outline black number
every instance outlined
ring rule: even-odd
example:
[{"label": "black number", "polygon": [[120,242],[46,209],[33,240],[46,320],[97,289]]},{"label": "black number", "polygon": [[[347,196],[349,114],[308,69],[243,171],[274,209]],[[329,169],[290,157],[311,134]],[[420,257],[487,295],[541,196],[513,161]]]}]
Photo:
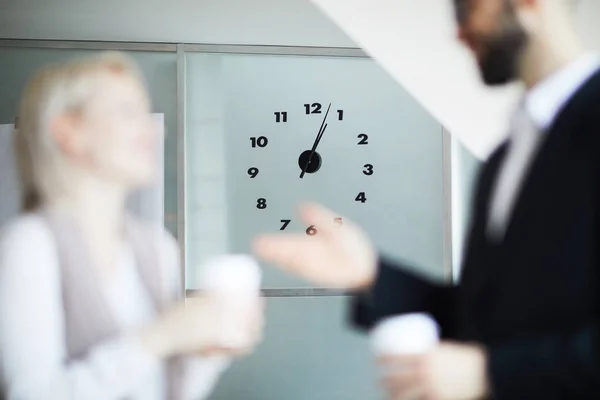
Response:
[{"label": "black number", "polygon": [[268,139],[266,138],[267,137],[261,136],[257,138],[256,137],[252,137],[250,138],[252,145],[253,148],[257,146],[262,148],[263,147],[267,146],[268,142]]},{"label": "black number", "polygon": [[281,231],[285,230],[287,226],[288,226],[291,221],[292,220],[281,220],[282,225],[283,224],[281,228],[280,229]]},{"label": "black number", "polygon": [[368,175],[368,176],[373,174],[373,165],[371,164],[365,164],[364,166],[365,170],[363,170],[363,174]]},{"label": "black number", "polygon": [[308,235],[313,236],[317,234],[317,230],[314,225],[312,225],[307,228],[306,233]]},{"label": "black number", "polygon": [[[304,104],[306,114],[320,114],[321,112],[322,105],[319,103],[313,103],[311,104]],[[312,107],[312,111],[311,109]]]},{"label": "black number", "polygon": [[360,134],[359,133],[358,138],[361,139],[358,143],[358,145],[364,145],[368,144],[368,135],[366,134]]},{"label": "black number", "polygon": [[337,225],[342,225],[342,219],[343,218],[339,217],[334,219],[334,223],[339,224]]},{"label": "black number", "polygon": [[343,120],[344,111],[342,110],[338,110],[338,118],[340,121]]},{"label": "black number", "polygon": [[259,169],[255,167],[250,167],[247,172],[250,176],[251,178],[255,178],[258,174],[259,173]]},{"label": "black number", "polygon": [[365,203],[367,200],[365,193],[366,192],[360,192],[355,199],[355,201],[359,201],[363,203]]},{"label": "black number", "polygon": [[267,206],[266,199],[262,198],[259,198],[257,201],[257,206],[255,206],[259,209],[263,209],[267,208]]},{"label": "black number", "polygon": [[287,122],[287,112],[275,112],[276,120],[277,123],[283,122]]}]

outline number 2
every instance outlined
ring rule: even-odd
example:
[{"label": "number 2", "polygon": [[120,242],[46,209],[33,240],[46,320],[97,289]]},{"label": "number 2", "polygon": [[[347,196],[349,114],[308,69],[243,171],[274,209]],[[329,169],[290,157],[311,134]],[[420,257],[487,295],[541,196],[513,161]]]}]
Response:
[{"label": "number 2", "polygon": [[358,145],[364,145],[368,144],[368,135],[363,133],[358,135],[358,138],[361,139],[358,143]]}]

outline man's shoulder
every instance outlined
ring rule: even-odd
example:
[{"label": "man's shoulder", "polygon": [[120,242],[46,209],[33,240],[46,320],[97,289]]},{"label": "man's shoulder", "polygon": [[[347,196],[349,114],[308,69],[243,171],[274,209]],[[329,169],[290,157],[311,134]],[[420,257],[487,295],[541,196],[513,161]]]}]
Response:
[{"label": "man's shoulder", "polygon": [[600,68],[598,68],[579,89],[565,106],[557,118],[553,126],[553,130],[559,130],[561,137],[569,138],[568,143],[582,149],[595,151],[600,149]]}]

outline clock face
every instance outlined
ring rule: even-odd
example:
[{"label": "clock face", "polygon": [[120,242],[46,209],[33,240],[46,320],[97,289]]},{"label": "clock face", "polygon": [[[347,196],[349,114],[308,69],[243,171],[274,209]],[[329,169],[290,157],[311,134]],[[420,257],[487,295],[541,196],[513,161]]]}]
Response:
[{"label": "clock face", "polygon": [[[338,213],[334,222],[341,224],[350,218],[366,230],[379,250],[415,264],[422,270],[443,271],[442,127],[384,72],[370,60],[343,58],[229,55],[219,60],[217,70],[204,91],[222,124],[213,134],[221,137],[220,151],[215,145],[213,151],[223,155],[224,199],[226,204],[227,252],[248,252],[253,237],[263,232],[300,232],[307,235],[319,235],[319,227],[308,225],[298,217],[297,206],[306,200],[320,202]],[[264,287],[273,288],[305,287],[310,285],[278,270],[267,268]],[[205,137],[204,143],[215,142],[215,138]]]},{"label": "clock face", "polygon": [[[323,154],[320,146],[329,130],[330,135],[343,135],[351,140],[345,129],[349,129],[344,125],[344,108],[332,109],[332,102],[325,106],[320,102],[313,102],[296,106],[295,110],[273,112],[275,124],[287,124],[294,120],[298,121],[298,128],[290,130],[302,132],[294,138],[288,138],[287,141],[294,142],[293,146],[278,147],[290,157],[287,164],[292,163],[296,168],[296,176],[289,176],[289,182],[287,188],[293,190],[294,186],[306,188],[308,194],[317,197],[321,197],[321,201],[328,201],[323,198],[322,193],[327,192],[327,185],[336,185],[332,180],[332,172],[339,174],[343,172],[332,163],[342,159],[330,145]],[[249,179],[257,179],[261,173],[262,168],[266,173],[273,172],[268,158],[261,157],[258,152],[254,165],[248,168],[247,172]],[[373,163],[366,163],[359,168],[358,158],[354,160],[340,161],[347,166],[365,176],[372,176],[375,172]],[[249,137],[251,149],[263,149],[270,145],[268,136]],[[299,229],[299,224],[290,225],[293,221],[288,212],[279,221],[279,231],[289,231],[292,227]],[[365,133],[358,133],[354,138],[356,146],[369,146],[369,135]],[[340,187],[353,184],[357,177],[347,174],[337,175],[342,181]],[[257,197],[255,207],[259,210],[267,210],[269,206],[267,197]],[[365,204],[367,200],[366,192],[360,190],[352,200]],[[310,225],[304,230],[307,235],[313,236],[318,234],[318,226]],[[335,217],[333,222],[343,225],[343,217]],[[304,131],[308,125],[314,125],[313,135],[308,131]],[[286,174],[292,172],[292,165],[285,165]],[[271,195],[272,202],[277,202],[280,197]],[[275,208],[280,209],[288,204],[275,204]],[[363,151],[364,158],[368,160],[367,152]],[[273,126],[272,132],[277,132],[277,126]],[[335,137],[330,140],[339,142],[339,138]],[[330,196],[328,203],[332,200]]]}]

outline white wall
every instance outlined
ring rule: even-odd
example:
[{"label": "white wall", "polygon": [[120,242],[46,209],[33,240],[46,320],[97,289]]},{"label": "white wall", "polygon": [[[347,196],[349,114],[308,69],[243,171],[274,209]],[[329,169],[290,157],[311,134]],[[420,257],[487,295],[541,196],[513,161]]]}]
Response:
[{"label": "white wall", "polygon": [[355,47],[354,43],[324,15],[307,0],[4,0],[0,0],[0,37],[7,38],[80,40],[135,41],[286,45],[310,46]]},{"label": "white wall", "polygon": [[[455,41],[450,0],[310,0],[20,0],[3,0],[0,4],[0,37],[7,38],[212,43],[352,47],[363,46],[436,118],[471,151],[484,159],[505,134],[507,117],[520,93],[518,86],[492,91],[482,87],[476,75],[472,59]],[[589,44],[600,50],[600,33],[595,20],[600,13],[600,0],[582,0],[580,15],[581,30]]]}]

